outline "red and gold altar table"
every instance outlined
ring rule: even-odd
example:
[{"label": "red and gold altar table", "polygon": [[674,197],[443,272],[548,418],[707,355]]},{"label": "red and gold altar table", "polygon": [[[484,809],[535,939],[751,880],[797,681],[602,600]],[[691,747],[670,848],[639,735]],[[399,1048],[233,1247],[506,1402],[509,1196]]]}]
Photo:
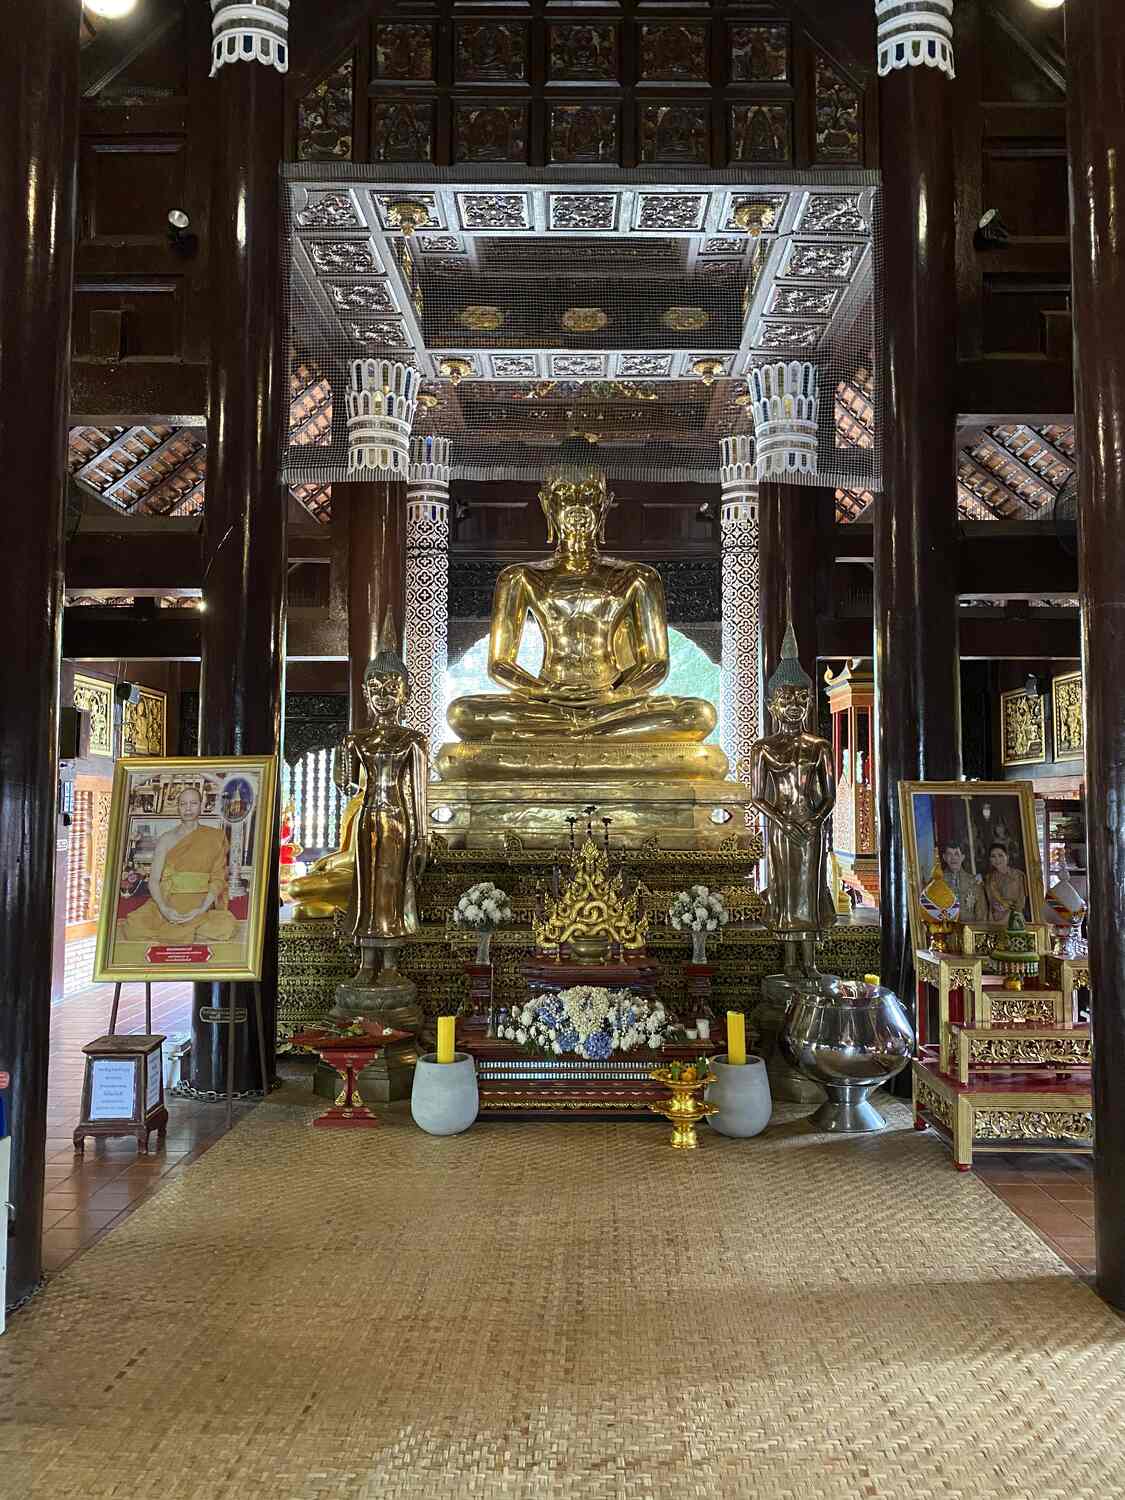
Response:
[{"label": "red and gold altar table", "polygon": [[361,1099],[356,1077],[373,1062],[388,1044],[408,1039],[409,1032],[381,1027],[377,1022],[361,1021],[359,1031],[338,1032],[327,1030],[307,1031],[293,1034],[293,1045],[318,1053],[322,1060],[345,1080],[343,1091],[330,1108],[312,1121],[313,1126],[321,1128],[368,1128],[378,1126],[381,1122]]},{"label": "red and gold altar table", "polygon": [[484,1025],[464,1022],[458,1027],[458,1046],[476,1061],[481,1116],[572,1117],[577,1114],[592,1117],[652,1116],[649,1106],[666,1098],[667,1091],[648,1077],[653,1069],[676,1060],[687,1063],[725,1052],[725,1028],[720,1024],[708,1040],[669,1042],[658,1052],[643,1047],[599,1062],[572,1056],[535,1057],[513,1042],[487,1037]]}]

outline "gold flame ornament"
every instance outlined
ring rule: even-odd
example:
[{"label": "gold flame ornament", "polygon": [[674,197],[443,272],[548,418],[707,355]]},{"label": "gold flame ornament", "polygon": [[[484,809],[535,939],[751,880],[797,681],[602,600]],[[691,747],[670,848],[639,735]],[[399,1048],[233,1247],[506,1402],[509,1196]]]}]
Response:
[{"label": "gold flame ornament", "polygon": [[624,952],[644,951],[650,918],[642,906],[640,886],[625,898],[621,873],[610,878],[608,854],[589,836],[578,849],[573,865],[574,873],[557,900],[546,897],[544,916],[533,921],[533,934],[538,950],[560,949],[566,943],[578,957],[604,958],[614,943]]}]

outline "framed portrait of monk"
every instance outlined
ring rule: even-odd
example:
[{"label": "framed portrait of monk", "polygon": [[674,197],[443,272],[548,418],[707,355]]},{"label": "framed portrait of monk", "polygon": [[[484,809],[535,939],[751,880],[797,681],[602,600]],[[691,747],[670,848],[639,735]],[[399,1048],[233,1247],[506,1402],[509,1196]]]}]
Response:
[{"label": "framed portrait of monk", "polygon": [[919,898],[934,873],[935,859],[960,905],[959,921],[969,928],[983,930],[1005,928],[1014,909],[1032,926],[1045,923],[1044,892],[1035,820],[1033,784],[1019,781],[973,782],[900,782],[899,791],[907,880],[911,894],[910,916],[915,949],[929,946]]},{"label": "framed portrait of monk", "polygon": [[276,758],[270,757],[168,758],[124,758],[115,765],[105,872],[93,977],[95,981],[250,980],[260,978],[265,913],[276,810]]}]

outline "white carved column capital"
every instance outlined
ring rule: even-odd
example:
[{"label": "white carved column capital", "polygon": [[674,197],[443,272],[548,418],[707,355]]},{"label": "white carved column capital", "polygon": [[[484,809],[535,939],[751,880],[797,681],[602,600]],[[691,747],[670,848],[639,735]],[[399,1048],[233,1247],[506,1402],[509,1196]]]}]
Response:
[{"label": "white carved column capital", "polygon": [[211,0],[212,20],[212,77],[225,65],[243,61],[260,63],[284,74],[288,69],[288,16],[290,0]]},{"label": "white carved column capital", "polygon": [[953,36],[953,0],[876,0],[878,73],[881,78],[901,68],[925,66],[938,69],[952,80],[955,76]]}]

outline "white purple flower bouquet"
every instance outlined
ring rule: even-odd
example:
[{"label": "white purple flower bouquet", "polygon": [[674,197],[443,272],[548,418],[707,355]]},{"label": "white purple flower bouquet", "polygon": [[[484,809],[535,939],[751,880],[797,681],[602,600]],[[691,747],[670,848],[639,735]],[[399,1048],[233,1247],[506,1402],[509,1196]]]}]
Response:
[{"label": "white purple flower bouquet", "polygon": [[672,1024],[660,1002],[651,1003],[627,990],[611,991],[603,987],[577,986],[558,993],[536,997],[521,1008],[515,1008],[498,1034],[536,1053],[569,1054],[592,1060],[605,1060],[616,1052],[627,1052],[642,1048],[659,1053]]}]

